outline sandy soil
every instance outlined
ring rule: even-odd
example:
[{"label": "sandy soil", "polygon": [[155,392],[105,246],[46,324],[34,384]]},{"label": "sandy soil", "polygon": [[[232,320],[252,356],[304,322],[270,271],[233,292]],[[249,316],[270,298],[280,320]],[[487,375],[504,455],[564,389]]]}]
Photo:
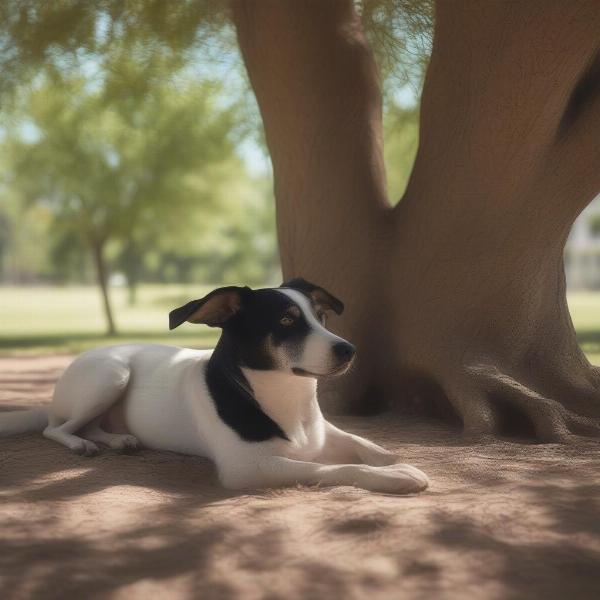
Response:
[{"label": "sandy soil", "polygon": [[[592,443],[577,447],[541,446],[502,442],[486,445],[465,445],[456,433],[438,424],[409,421],[387,416],[374,419],[337,419],[338,424],[397,450],[404,460],[424,469],[432,479],[431,489],[420,496],[402,497],[379,495],[351,488],[306,488],[233,494],[220,489],[210,464],[203,459],[150,451],[127,456],[106,452],[95,458],[81,458],[36,434],[0,440],[0,597],[7,600],[15,598],[216,599],[389,599],[416,598],[555,599],[600,598],[600,445]],[[70,358],[0,359],[0,402],[4,408],[40,404],[48,400],[54,382]]]}]

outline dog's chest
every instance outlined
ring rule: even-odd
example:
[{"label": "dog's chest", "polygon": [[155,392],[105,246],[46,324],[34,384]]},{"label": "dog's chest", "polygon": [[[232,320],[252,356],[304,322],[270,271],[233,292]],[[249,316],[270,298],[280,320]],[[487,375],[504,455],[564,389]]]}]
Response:
[{"label": "dog's chest", "polygon": [[317,455],[322,449],[324,442],[324,421],[316,397],[316,380],[270,372],[261,372],[244,369],[244,373],[252,387],[257,401],[264,412],[283,430],[289,441],[281,442],[285,449],[285,454],[290,458],[306,460]]},{"label": "dog's chest", "polygon": [[306,420],[298,425],[297,429],[289,434],[290,440],[287,445],[285,454],[287,458],[298,460],[309,461],[314,460],[321,452],[323,448],[325,439],[324,421],[322,417],[318,419]]}]

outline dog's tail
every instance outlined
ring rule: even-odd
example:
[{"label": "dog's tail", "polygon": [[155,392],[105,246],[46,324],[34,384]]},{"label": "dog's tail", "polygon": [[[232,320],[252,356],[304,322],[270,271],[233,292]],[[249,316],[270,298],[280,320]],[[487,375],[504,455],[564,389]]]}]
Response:
[{"label": "dog's tail", "polygon": [[0,412],[0,437],[32,432],[40,432],[44,430],[48,423],[47,411],[42,408],[35,408],[35,409],[4,412]]}]

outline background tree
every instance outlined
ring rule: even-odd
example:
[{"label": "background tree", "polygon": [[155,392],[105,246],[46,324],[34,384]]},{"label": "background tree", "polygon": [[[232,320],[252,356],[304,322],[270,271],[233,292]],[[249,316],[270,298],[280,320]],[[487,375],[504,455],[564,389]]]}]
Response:
[{"label": "background tree", "polygon": [[248,174],[239,157],[235,156],[216,165],[193,181],[198,193],[214,198],[217,202],[196,211],[191,205],[185,227],[166,227],[156,242],[145,254],[146,262],[158,263],[159,267],[148,271],[151,280],[166,282],[241,282],[252,285],[276,284],[281,276],[273,227],[272,202],[269,178]]},{"label": "background tree", "polygon": [[[231,25],[226,18],[228,2],[175,3],[167,8],[163,2],[119,2],[81,3],[76,0],[46,4],[21,0],[4,3],[0,8],[0,44],[2,125],[13,133],[12,138],[25,140],[19,170],[31,168],[28,151],[39,139],[29,114],[31,87],[39,94],[40,81],[48,88],[68,88],[67,104],[89,103],[88,120],[94,121],[95,112],[112,115],[111,139],[101,143],[119,145],[119,164],[112,164],[112,179],[136,197],[126,201],[128,219],[116,219],[108,225],[112,234],[104,246],[109,266],[125,275],[133,303],[138,281],[245,281],[265,283],[278,273],[271,196],[264,172],[250,174],[238,148],[249,142],[261,144],[253,98],[245,81]],[[42,255],[34,261],[23,260],[15,231],[34,220],[31,207],[19,222],[13,210],[8,221],[8,260],[19,264],[21,270],[30,264],[34,282],[88,281],[88,265],[79,234],[51,213],[49,226],[35,236]],[[187,141],[207,122],[227,113],[227,139],[195,149]],[[15,177],[13,159],[3,165],[5,189],[21,205],[24,185],[31,197],[32,187],[26,177]],[[192,87],[205,89],[211,100],[206,104],[188,93],[187,104],[180,95]],[[165,177],[165,169],[177,162],[181,176]],[[5,281],[24,281],[14,269],[6,271]],[[206,167],[186,171],[187,166],[205,161],[211,155]],[[69,150],[75,160],[80,149],[74,145]],[[47,205],[36,204],[36,210],[47,212]],[[29,227],[25,227],[23,242],[27,240]],[[94,136],[108,133],[90,131]],[[78,76],[82,85],[73,85]],[[0,126],[1,142],[5,130]],[[112,163],[118,154],[111,152]]]},{"label": "background tree", "polygon": [[[123,109],[118,103],[105,101],[105,88],[95,89],[86,78],[55,78],[34,88],[22,101],[31,135],[25,139],[17,133],[7,142],[12,160],[12,185],[19,189],[31,200],[47,206],[54,215],[53,226],[61,239],[77,234],[93,260],[97,282],[101,290],[109,334],[114,334],[116,329],[110,303],[107,282],[109,273],[106,254],[108,246],[113,241],[121,242],[121,255],[128,258],[125,271],[134,288],[140,255],[159,238],[164,229],[178,230],[187,227],[187,213],[204,195],[193,183],[204,172],[233,154],[234,141],[231,109],[218,110],[213,106],[214,92],[210,86],[181,80],[177,90],[157,80],[151,90],[141,96],[134,109]],[[210,204],[210,196],[205,192],[204,205]]]}]

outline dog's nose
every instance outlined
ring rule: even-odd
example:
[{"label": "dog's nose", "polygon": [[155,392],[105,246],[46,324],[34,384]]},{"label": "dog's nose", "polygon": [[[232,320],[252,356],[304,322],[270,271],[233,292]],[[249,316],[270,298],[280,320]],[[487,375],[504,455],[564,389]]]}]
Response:
[{"label": "dog's nose", "polygon": [[349,362],[353,358],[356,353],[356,348],[351,344],[347,342],[343,341],[344,342],[337,342],[333,347],[333,351],[337,359],[338,359],[342,362]]}]

